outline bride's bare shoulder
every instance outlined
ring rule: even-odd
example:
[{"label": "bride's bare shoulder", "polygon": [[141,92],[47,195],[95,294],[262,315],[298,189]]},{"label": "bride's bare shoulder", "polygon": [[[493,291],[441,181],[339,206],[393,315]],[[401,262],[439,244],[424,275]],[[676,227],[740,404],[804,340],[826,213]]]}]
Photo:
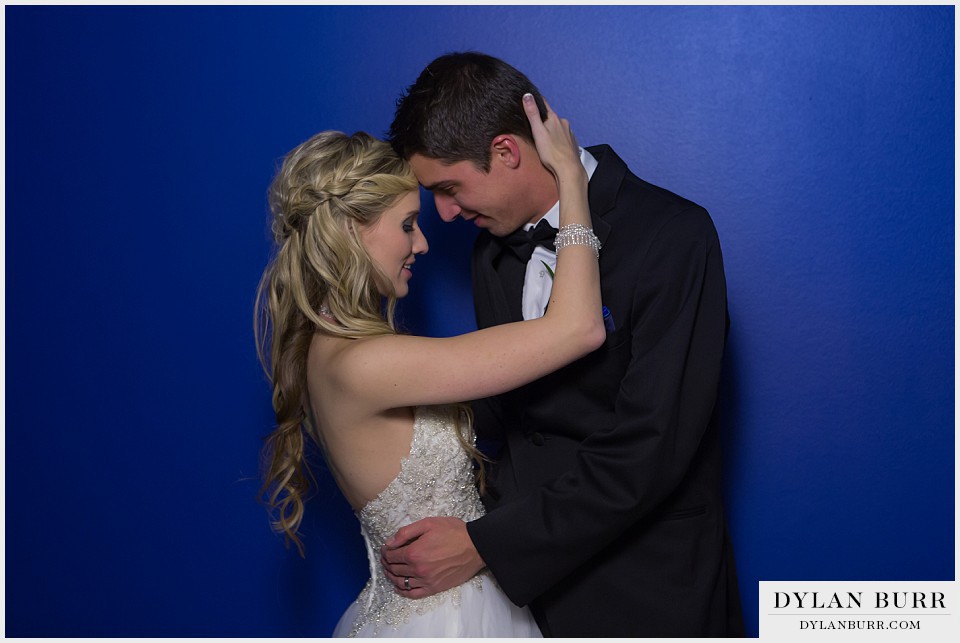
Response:
[{"label": "bride's bare shoulder", "polygon": [[350,371],[368,364],[384,351],[392,350],[402,343],[401,336],[391,335],[357,338],[344,338],[321,333],[317,333],[312,340],[309,351],[308,362],[312,366],[322,366],[329,375],[339,378],[345,375],[349,375]]},{"label": "bride's bare shoulder", "polygon": [[318,333],[311,342],[307,362],[307,379],[312,390],[323,389],[326,393],[325,397],[332,395],[341,398],[337,401],[344,402],[350,397],[357,402],[367,402],[371,394],[371,385],[377,383],[376,373],[388,367],[389,360],[384,357],[402,346],[401,336],[391,335],[352,339],[339,337]]}]

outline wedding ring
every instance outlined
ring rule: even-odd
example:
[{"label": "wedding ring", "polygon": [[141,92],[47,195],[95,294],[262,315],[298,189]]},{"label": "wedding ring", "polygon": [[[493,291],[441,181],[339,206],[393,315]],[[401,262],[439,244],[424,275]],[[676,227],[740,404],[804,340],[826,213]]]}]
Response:
[{"label": "wedding ring", "polygon": [[408,577],[404,577],[404,588],[405,590],[409,590],[411,589],[410,584],[410,578]]}]

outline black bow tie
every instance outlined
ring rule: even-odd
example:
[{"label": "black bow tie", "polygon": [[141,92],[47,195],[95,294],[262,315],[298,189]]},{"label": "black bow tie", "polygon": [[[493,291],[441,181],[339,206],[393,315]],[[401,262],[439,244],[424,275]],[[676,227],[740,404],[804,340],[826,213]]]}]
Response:
[{"label": "black bow tie", "polygon": [[558,231],[546,219],[542,219],[536,226],[528,231],[521,228],[504,238],[503,243],[508,248],[523,262],[528,262],[536,246],[541,245],[555,252],[554,239]]}]

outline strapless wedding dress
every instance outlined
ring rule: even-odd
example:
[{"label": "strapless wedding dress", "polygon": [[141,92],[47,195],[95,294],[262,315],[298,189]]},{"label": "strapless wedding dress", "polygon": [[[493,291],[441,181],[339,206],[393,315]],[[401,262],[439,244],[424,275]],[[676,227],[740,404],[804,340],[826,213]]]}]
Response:
[{"label": "strapless wedding dress", "polygon": [[416,600],[401,596],[387,579],[379,561],[379,549],[400,527],[425,517],[450,516],[469,521],[482,516],[484,511],[474,484],[471,460],[458,441],[455,428],[456,408],[446,406],[416,407],[410,455],[402,461],[400,473],[379,496],[370,502],[357,514],[367,549],[371,577],[359,596],[340,619],[333,636],[386,637],[541,637],[540,633],[528,608],[517,607],[502,592],[488,571],[482,572],[464,584],[433,596]]}]

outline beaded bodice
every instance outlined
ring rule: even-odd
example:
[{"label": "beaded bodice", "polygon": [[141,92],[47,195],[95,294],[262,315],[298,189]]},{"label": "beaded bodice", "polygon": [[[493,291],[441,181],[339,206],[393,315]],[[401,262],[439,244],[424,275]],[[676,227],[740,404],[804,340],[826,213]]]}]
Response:
[{"label": "beaded bodice", "polygon": [[[410,454],[402,460],[399,475],[357,514],[367,547],[371,578],[357,600],[360,609],[352,630],[355,634],[364,623],[376,622],[377,629],[406,621],[412,613],[424,613],[447,601],[459,602],[460,588],[456,587],[428,598],[414,600],[399,595],[385,575],[379,561],[381,546],[401,527],[423,518],[435,516],[451,516],[470,521],[483,515],[483,508],[476,488],[470,459],[457,438],[455,424],[457,409],[451,406],[424,406],[416,408]],[[480,587],[479,576],[471,581]]]}]

